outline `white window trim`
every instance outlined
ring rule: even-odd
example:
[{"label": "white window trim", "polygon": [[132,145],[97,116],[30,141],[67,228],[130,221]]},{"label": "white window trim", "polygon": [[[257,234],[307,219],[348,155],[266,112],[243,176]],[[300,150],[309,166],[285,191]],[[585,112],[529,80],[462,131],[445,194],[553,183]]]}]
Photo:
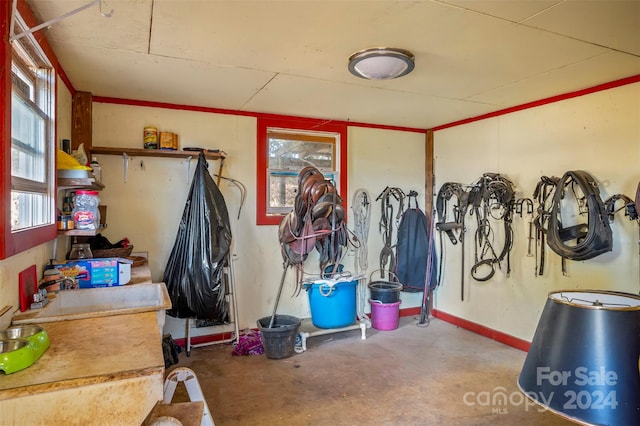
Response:
[{"label": "white window trim", "polygon": [[[48,58],[32,34],[28,34],[20,40],[12,42],[12,72],[14,65],[22,76],[27,78],[33,86],[33,95],[36,101],[27,98],[20,88],[11,83],[12,97],[14,93],[29,105],[32,111],[45,120],[44,137],[45,141],[44,152],[45,163],[44,182],[40,182],[15,176],[11,170],[11,200],[14,193],[31,193],[44,195],[42,215],[43,222],[15,228],[12,221],[10,225],[10,232],[14,234],[54,224],[55,220],[55,115],[55,71]],[[39,76],[29,69],[29,65],[25,61],[24,56],[31,57],[27,54],[27,50],[33,51],[38,57],[32,59],[36,67],[49,69]],[[25,29],[26,25],[20,16],[16,14],[16,24]],[[24,47],[25,42],[29,44],[29,48]],[[42,105],[46,105],[46,111],[43,111]],[[15,140],[12,135],[11,146]],[[9,147],[10,153],[14,149]]]}]

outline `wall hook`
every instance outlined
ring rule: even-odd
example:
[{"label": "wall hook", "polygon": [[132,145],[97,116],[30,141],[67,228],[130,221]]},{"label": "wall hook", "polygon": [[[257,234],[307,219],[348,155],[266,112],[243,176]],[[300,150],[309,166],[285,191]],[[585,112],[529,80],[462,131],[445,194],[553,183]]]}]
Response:
[{"label": "wall hook", "polygon": [[123,152],[123,180],[126,185],[127,181],[127,177],[129,161],[129,157],[127,153],[125,152]]},{"label": "wall hook", "polygon": [[193,157],[192,156],[188,156],[186,159],[186,183],[189,184],[190,172],[190,164]]}]

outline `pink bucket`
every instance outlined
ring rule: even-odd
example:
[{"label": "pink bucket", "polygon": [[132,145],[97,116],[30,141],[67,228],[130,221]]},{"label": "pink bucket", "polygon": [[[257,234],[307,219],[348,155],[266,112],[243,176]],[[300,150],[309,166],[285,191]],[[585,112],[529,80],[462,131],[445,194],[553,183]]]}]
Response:
[{"label": "pink bucket", "polygon": [[393,303],[383,303],[370,299],[372,327],[375,329],[385,331],[398,329],[399,321],[399,307],[401,300]]}]

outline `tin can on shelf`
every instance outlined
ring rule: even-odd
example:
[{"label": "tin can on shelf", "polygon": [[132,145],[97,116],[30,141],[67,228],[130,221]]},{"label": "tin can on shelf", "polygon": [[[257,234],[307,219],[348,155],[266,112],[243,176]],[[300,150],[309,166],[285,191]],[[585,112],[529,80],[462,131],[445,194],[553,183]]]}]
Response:
[{"label": "tin can on shelf", "polygon": [[177,133],[173,133],[173,141],[172,139],[173,148],[174,150],[178,150],[178,135]]},{"label": "tin can on shelf", "polygon": [[144,149],[158,149],[158,129],[152,126],[144,127],[143,133]]},{"label": "tin can on shelf", "polygon": [[174,133],[170,132],[160,132],[160,143],[159,145],[160,149],[169,150],[174,150],[173,145]]}]

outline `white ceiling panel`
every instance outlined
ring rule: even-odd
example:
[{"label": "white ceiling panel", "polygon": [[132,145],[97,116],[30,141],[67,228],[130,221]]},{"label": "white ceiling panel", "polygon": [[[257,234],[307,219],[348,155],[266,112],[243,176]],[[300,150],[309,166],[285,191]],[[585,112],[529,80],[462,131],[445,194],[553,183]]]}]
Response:
[{"label": "white ceiling panel", "polygon": [[60,58],[63,63],[73,63],[72,72],[69,76],[77,90],[88,91],[97,96],[102,96],[212,107],[223,105],[227,109],[240,110],[245,102],[272,78],[273,74],[251,70],[217,66],[193,61],[188,62],[151,55],[141,55],[109,49],[94,48],[88,52],[81,46],[65,46],[64,53]]},{"label": "white ceiling panel", "polygon": [[[129,50],[142,53],[148,52],[149,38],[153,0],[110,0],[101,7],[104,13],[113,12],[112,17],[103,17],[98,6],[92,7],[68,17],[56,23],[49,29],[42,30],[46,35],[48,40],[54,46],[59,42],[78,44],[90,47],[100,47],[123,50]],[[55,18],[88,4],[90,0],[36,0],[28,2],[36,18],[41,22]]]},{"label": "white ceiling panel", "polygon": [[561,3],[564,0],[487,0],[483,1],[473,0],[442,0],[443,3],[454,5],[466,9],[490,15],[515,22],[520,22],[532,16],[542,12],[557,4]]},{"label": "white ceiling panel", "polygon": [[630,76],[640,74],[640,57],[629,56],[618,52],[611,52],[590,59],[586,61],[567,66],[546,74],[540,74],[526,80],[477,95],[468,99],[474,101],[507,107],[526,103],[574,91],[561,82],[572,80],[576,88],[584,88],[596,86],[601,83],[620,79]]},{"label": "white ceiling panel", "polygon": [[[417,81],[410,84],[409,79],[398,80],[397,88],[449,98],[462,99],[545,72],[604,53],[605,49],[576,40],[537,30],[493,17],[461,10],[457,8],[447,7],[448,12],[428,26],[431,30],[423,35],[419,29],[413,32],[421,40],[427,40],[417,49],[416,66],[421,68],[415,72]],[[407,26],[418,28],[421,20],[421,13],[413,13],[406,17]],[[422,84],[428,85],[429,90],[424,90]],[[406,81],[411,87],[403,87]]]},{"label": "white ceiling panel", "polygon": [[[58,22],[45,32],[75,88],[99,95],[227,109],[348,120],[377,124],[427,128],[562,93],[574,91],[640,73],[638,62],[640,55],[640,1],[636,0],[421,0],[417,1],[229,0],[204,1],[184,0],[102,0],[103,11],[114,10],[112,18],[103,18],[97,5]],[[406,48],[415,54],[416,69],[401,79],[374,82],[353,77],[347,70],[347,59],[354,51],[376,46]],[[44,22],[87,4],[88,0],[27,0],[37,19]]]},{"label": "white ceiling panel", "polygon": [[636,55],[640,55],[640,1],[636,0],[567,0],[548,11],[532,17],[525,22],[528,25],[567,36]]},{"label": "white ceiling panel", "polygon": [[[287,109],[291,107],[296,111],[296,115],[350,121],[364,123],[373,123],[394,126],[425,128],[427,123],[440,123],[453,121],[462,114],[467,117],[486,113],[495,109],[495,105],[489,105],[475,102],[451,100],[413,93],[369,88],[341,83],[325,82],[310,84],[307,78],[292,76],[279,76],[245,106],[246,110],[262,112],[274,112],[278,114],[290,114]],[[360,101],[364,96],[376,100],[365,104]],[[377,92],[373,98],[369,95],[371,90]]]}]

